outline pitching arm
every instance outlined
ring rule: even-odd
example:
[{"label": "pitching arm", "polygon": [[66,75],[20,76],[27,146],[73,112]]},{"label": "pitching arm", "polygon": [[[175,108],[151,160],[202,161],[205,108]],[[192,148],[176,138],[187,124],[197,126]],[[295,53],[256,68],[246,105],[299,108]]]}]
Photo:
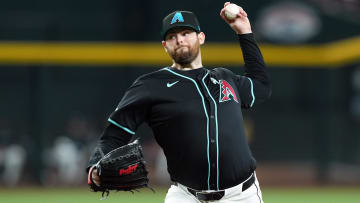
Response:
[{"label": "pitching arm", "polygon": [[243,56],[245,63],[244,70],[245,68],[245,76],[236,75],[235,80],[240,91],[240,95],[242,102],[243,108],[248,108],[252,107],[255,103],[260,103],[267,99],[271,96],[271,83],[269,74],[262,55],[260,50],[256,42],[252,33],[246,34],[238,35],[240,44],[242,50]]},{"label": "pitching arm", "polygon": [[230,6],[230,2],[226,2],[220,13],[221,18],[238,34],[240,45],[243,53],[243,57],[245,62],[245,76],[236,76],[235,80],[237,84],[242,103],[242,108],[248,108],[252,107],[256,103],[261,102],[270,97],[271,93],[271,87],[270,78],[262,55],[253,35],[250,22],[247,14],[241,6],[235,5],[231,5],[238,8],[238,12],[234,19],[228,19],[225,14],[227,6]]}]

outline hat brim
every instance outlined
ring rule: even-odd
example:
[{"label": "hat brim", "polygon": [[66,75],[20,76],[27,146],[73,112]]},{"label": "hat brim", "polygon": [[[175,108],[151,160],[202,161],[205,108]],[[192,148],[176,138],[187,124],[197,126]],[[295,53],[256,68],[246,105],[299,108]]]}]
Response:
[{"label": "hat brim", "polygon": [[198,33],[200,33],[200,30],[193,26],[194,25],[188,24],[179,24],[181,25],[177,25],[169,27],[163,34],[162,32],[162,37],[164,41],[166,37],[166,36],[168,33],[170,31],[177,28],[189,28],[193,30]]}]

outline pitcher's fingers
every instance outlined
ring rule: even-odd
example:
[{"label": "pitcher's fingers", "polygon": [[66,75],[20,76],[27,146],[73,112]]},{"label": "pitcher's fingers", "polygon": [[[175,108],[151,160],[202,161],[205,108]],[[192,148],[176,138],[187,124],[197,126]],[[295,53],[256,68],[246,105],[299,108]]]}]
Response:
[{"label": "pitcher's fingers", "polygon": [[101,181],[99,175],[98,177],[97,171],[95,174],[93,171],[92,175],[92,179],[95,184],[99,186]]},{"label": "pitcher's fingers", "polygon": [[245,12],[240,12],[236,15],[242,18],[246,18],[247,17],[247,13]]},{"label": "pitcher's fingers", "polygon": [[243,16],[247,17],[247,13],[243,10],[240,11],[240,12]]},{"label": "pitcher's fingers", "polygon": [[225,9],[223,7],[220,12],[220,16],[224,13]]},{"label": "pitcher's fingers", "polygon": [[96,169],[92,171],[92,176],[93,180],[97,180],[98,179],[99,180],[100,179],[97,173],[97,169]]},{"label": "pitcher's fingers", "polygon": [[93,174],[92,178],[94,179],[92,180],[100,181],[100,177],[96,174]]},{"label": "pitcher's fingers", "polygon": [[98,177],[93,177],[93,181],[97,184],[101,183],[100,182],[100,178]]},{"label": "pitcher's fingers", "polygon": [[221,9],[220,14],[220,15],[224,20],[225,18],[225,9],[223,9],[225,8]]},{"label": "pitcher's fingers", "polygon": [[220,13],[221,18],[227,23],[231,23],[230,22],[225,16],[225,9],[223,8]]}]

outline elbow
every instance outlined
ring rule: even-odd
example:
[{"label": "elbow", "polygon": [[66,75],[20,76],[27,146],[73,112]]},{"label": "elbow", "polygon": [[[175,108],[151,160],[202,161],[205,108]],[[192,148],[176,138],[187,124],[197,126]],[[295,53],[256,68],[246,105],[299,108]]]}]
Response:
[{"label": "elbow", "polygon": [[272,94],[272,87],[270,83],[269,84],[267,88],[266,87],[267,91],[267,99],[271,99],[270,98]]},{"label": "elbow", "polygon": [[270,99],[270,98],[272,94],[272,87],[270,83],[265,83],[264,85],[264,82],[262,88],[262,92],[261,97],[259,94],[259,100],[261,103],[269,99]]}]

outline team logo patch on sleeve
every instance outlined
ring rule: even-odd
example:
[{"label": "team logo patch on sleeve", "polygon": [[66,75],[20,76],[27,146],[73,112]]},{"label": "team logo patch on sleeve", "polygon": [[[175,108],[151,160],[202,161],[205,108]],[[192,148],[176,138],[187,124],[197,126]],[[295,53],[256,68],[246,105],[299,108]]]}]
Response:
[{"label": "team logo patch on sleeve", "polygon": [[220,98],[219,102],[223,102],[231,100],[231,96],[235,102],[239,103],[236,95],[234,90],[230,84],[227,81],[223,80],[219,80],[220,90]]}]

